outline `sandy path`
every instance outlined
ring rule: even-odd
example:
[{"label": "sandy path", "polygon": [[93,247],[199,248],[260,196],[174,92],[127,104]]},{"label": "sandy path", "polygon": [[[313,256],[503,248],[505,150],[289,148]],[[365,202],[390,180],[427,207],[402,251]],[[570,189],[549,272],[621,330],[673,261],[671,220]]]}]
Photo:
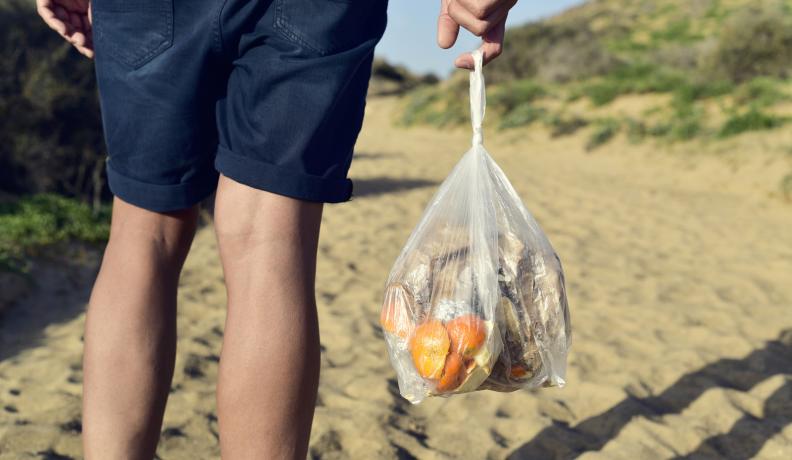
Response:
[{"label": "sandy path", "polygon": [[[505,394],[483,392],[411,405],[400,398],[377,323],[382,284],[392,263],[435,188],[470,143],[466,130],[396,129],[390,126],[393,100],[373,100],[353,168],[357,198],[348,204],[327,207],[321,242],[317,292],[323,341],[322,377],[310,455],[321,459],[566,458],[654,459],[659,458],[792,458],[792,207],[772,196],[779,177],[791,169],[792,157],[775,152],[791,142],[791,135],[743,136],[729,143],[690,145],[654,154],[650,145],[634,146],[619,141],[592,154],[584,154],[582,136],[551,140],[539,131],[487,135],[485,142],[550,237],[565,264],[575,339],[567,389]],[[82,314],[49,323],[36,340],[0,360],[0,458],[79,458],[79,355]],[[158,456],[163,459],[217,458],[213,391],[222,334],[225,295],[211,228],[200,231],[182,277],[177,370]],[[20,339],[10,320],[0,324],[0,347]],[[12,314],[54,299],[37,294],[13,309]],[[697,155],[696,150],[738,152]]]}]

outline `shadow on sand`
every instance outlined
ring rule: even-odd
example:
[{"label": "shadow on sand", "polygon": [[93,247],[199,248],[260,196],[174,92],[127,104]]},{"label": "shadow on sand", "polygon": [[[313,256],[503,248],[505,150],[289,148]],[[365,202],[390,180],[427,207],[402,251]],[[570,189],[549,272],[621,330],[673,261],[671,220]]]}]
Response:
[{"label": "shadow on sand", "polygon": [[51,325],[66,322],[80,315],[85,309],[100,261],[100,248],[80,248],[67,248],[68,254],[51,259],[39,259],[35,261],[31,274],[34,285],[29,294],[21,298],[0,314],[0,362],[11,359],[21,351],[39,345],[44,337],[46,328]]},{"label": "shadow on sand", "polygon": [[389,193],[395,193],[419,188],[435,186],[439,183],[434,181],[422,179],[383,177],[373,177],[375,178],[354,179],[353,198],[365,197]]},{"label": "shadow on sand", "polygon": [[369,160],[390,159],[402,157],[405,155],[401,153],[392,153],[370,152],[355,152],[354,154],[353,161],[364,160]]},{"label": "shadow on sand", "polygon": [[[606,411],[572,426],[556,421],[513,452],[507,459],[511,460],[558,459],[574,459],[587,452],[600,450],[611,440],[635,417],[654,419],[671,414],[679,414],[707,390],[717,388],[747,391],[766,379],[773,376],[792,373],[792,330],[784,330],[777,339],[767,342],[763,348],[755,350],[741,359],[721,359],[683,376],[659,395],[641,398],[629,396]],[[778,433],[787,425],[792,423],[792,380],[788,380],[764,402],[764,416],[761,420],[746,414],[734,424],[728,433],[713,436],[703,441],[692,453],[675,458],[682,459],[726,458],[749,458],[759,452],[766,441]]]}]

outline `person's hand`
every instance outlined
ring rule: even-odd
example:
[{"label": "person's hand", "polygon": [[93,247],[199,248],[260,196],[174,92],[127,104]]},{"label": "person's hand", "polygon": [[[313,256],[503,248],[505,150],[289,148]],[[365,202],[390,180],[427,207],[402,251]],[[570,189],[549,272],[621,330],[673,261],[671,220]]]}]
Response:
[{"label": "person's hand", "polygon": [[[438,31],[437,40],[440,47],[446,49],[451,47],[456,42],[460,25],[475,35],[482,37],[483,42],[480,49],[483,53],[483,60],[485,64],[500,55],[502,51],[506,20],[509,10],[516,4],[517,0],[441,0],[441,9],[438,21]],[[473,69],[473,59],[470,53],[465,53],[457,58],[454,63],[457,68]]]},{"label": "person's hand", "polygon": [[93,58],[92,26],[90,8],[90,0],[36,0],[38,13],[49,27],[56,31],[82,54],[89,58]]}]

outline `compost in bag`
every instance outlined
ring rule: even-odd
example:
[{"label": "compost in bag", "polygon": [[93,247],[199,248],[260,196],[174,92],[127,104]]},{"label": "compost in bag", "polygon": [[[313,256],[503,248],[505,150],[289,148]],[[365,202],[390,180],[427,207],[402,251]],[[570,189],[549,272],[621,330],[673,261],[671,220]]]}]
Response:
[{"label": "compost in bag", "polygon": [[430,396],[442,396],[486,389],[505,392],[527,387],[564,386],[566,361],[571,335],[570,321],[561,263],[545,234],[524,205],[503,172],[484,148],[481,127],[485,109],[485,91],[480,50],[473,53],[475,66],[470,76],[470,93],[473,144],[439,188],[393,266],[386,284],[380,319],[392,363],[397,373],[401,395],[415,404]]}]

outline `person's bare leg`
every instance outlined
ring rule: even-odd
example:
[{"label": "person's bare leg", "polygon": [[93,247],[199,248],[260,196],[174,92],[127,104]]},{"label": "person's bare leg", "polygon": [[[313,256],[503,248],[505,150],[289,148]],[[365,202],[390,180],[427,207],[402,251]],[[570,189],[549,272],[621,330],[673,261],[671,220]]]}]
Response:
[{"label": "person's bare leg", "polygon": [[322,208],[321,204],[301,201],[253,189],[221,176],[215,204],[215,224],[228,293],[228,306],[217,393],[221,451],[223,460],[250,459],[306,459],[319,375],[319,338],[314,289],[316,255]]},{"label": "person's bare leg", "polygon": [[197,208],[171,213],[154,213],[115,199],[113,209],[110,237],[88,307],[85,327],[83,369],[83,445],[86,459],[153,459],[173,371],[176,343],[176,296],[179,274],[195,232],[197,217]]}]

